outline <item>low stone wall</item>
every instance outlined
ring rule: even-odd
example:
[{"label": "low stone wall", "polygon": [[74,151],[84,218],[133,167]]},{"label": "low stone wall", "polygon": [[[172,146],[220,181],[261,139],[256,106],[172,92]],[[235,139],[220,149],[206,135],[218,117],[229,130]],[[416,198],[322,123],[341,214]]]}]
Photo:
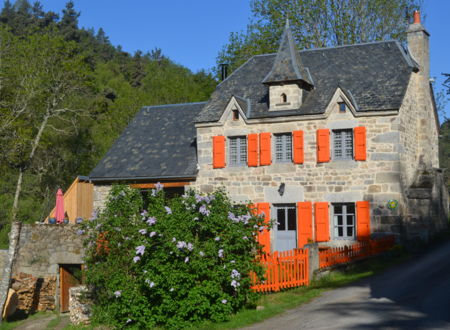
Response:
[{"label": "low stone wall", "polygon": [[56,302],[55,298],[57,285],[57,281],[56,276],[47,276],[43,278],[35,277],[29,274],[20,273],[15,276],[13,276],[11,288],[18,294],[18,300],[17,311],[20,313],[32,313],[40,311],[44,311],[55,310],[56,306]]},{"label": "low stone wall", "polygon": [[70,320],[74,325],[83,324],[85,325],[90,323],[92,301],[91,300],[89,291],[86,286],[79,286],[70,288],[69,293],[69,306]]}]

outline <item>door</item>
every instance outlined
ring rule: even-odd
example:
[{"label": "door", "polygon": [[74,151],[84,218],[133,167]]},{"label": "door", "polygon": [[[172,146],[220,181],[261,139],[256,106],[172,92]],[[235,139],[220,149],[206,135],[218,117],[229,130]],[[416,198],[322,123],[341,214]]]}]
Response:
[{"label": "door", "polygon": [[275,227],[275,251],[285,251],[295,249],[297,246],[297,232],[296,209],[295,204],[287,204],[283,205],[274,205],[277,223]]},{"label": "door", "polygon": [[69,312],[69,290],[71,287],[78,286],[82,283],[82,265],[78,264],[68,264],[64,265],[60,265],[60,312]]}]

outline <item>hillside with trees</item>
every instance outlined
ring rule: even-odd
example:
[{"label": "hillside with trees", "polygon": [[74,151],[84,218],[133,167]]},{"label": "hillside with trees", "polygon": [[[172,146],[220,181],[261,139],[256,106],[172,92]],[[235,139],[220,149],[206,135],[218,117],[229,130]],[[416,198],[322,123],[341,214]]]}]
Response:
[{"label": "hillside with trees", "polygon": [[18,0],[13,3],[6,0],[0,14],[0,172],[0,218],[2,222],[3,232],[7,231],[7,223],[12,220],[31,222],[42,220],[53,206],[55,193],[58,187],[66,189],[77,175],[87,175],[142,106],[207,100],[217,83],[212,74],[202,71],[195,73],[167,58],[161,49],[156,48],[149,52],[138,51],[130,54],[111,44],[105,31],[80,28],[78,24],[79,15],[72,1],[68,2],[60,14],[44,10],[39,1],[32,4],[27,0]]}]

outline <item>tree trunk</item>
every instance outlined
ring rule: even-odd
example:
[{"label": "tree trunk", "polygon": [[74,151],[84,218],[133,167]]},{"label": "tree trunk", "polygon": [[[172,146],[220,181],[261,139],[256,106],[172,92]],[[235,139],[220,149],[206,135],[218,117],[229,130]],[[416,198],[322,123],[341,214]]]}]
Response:
[{"label": "tree trunk", "polygon": [[22,186],[23,176],[23,169],[22,166],[19,170],[19,174],[17,182],[13,205],[11,215],[11,221],[13,222],[17,221],[17,217],[18,207],[19,198]]},{"label": "tree trunk", "polygon": [[[23,175],[25,171],[25,167],[21,166],[19,170],[19,174],[17,182],[15,195],[11,214],[11,218],[12,222],[18,221],[17,220],[18,206],[20,195],[22,189]],[[33,141],[32,146],[28,160],[28,164],[32,162],[37,148],[40,142],[43,132],[46,127],[48,120],[50,116],[50,109],[48,109],[46,114],[43,119],[36,136]]]}]

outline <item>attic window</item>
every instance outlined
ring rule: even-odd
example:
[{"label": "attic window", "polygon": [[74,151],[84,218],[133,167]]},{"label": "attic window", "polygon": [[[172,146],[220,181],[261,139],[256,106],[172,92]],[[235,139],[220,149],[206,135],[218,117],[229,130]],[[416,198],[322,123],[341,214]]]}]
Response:
[{"label": "attic window", "polygon": [[281,96],[281,103],[287,103],[287,97],[285,93],[282,93]]},{"label": "attic window", "polygon": [[339,112],[343,113],[346,112],[346,103],[344,102],[340,102],[338,103],[339,107]]},{"label": "attic window", "polygon": [[232,110],[232,116],[233,120],[239,120],[239,111],[237,110]]}]

